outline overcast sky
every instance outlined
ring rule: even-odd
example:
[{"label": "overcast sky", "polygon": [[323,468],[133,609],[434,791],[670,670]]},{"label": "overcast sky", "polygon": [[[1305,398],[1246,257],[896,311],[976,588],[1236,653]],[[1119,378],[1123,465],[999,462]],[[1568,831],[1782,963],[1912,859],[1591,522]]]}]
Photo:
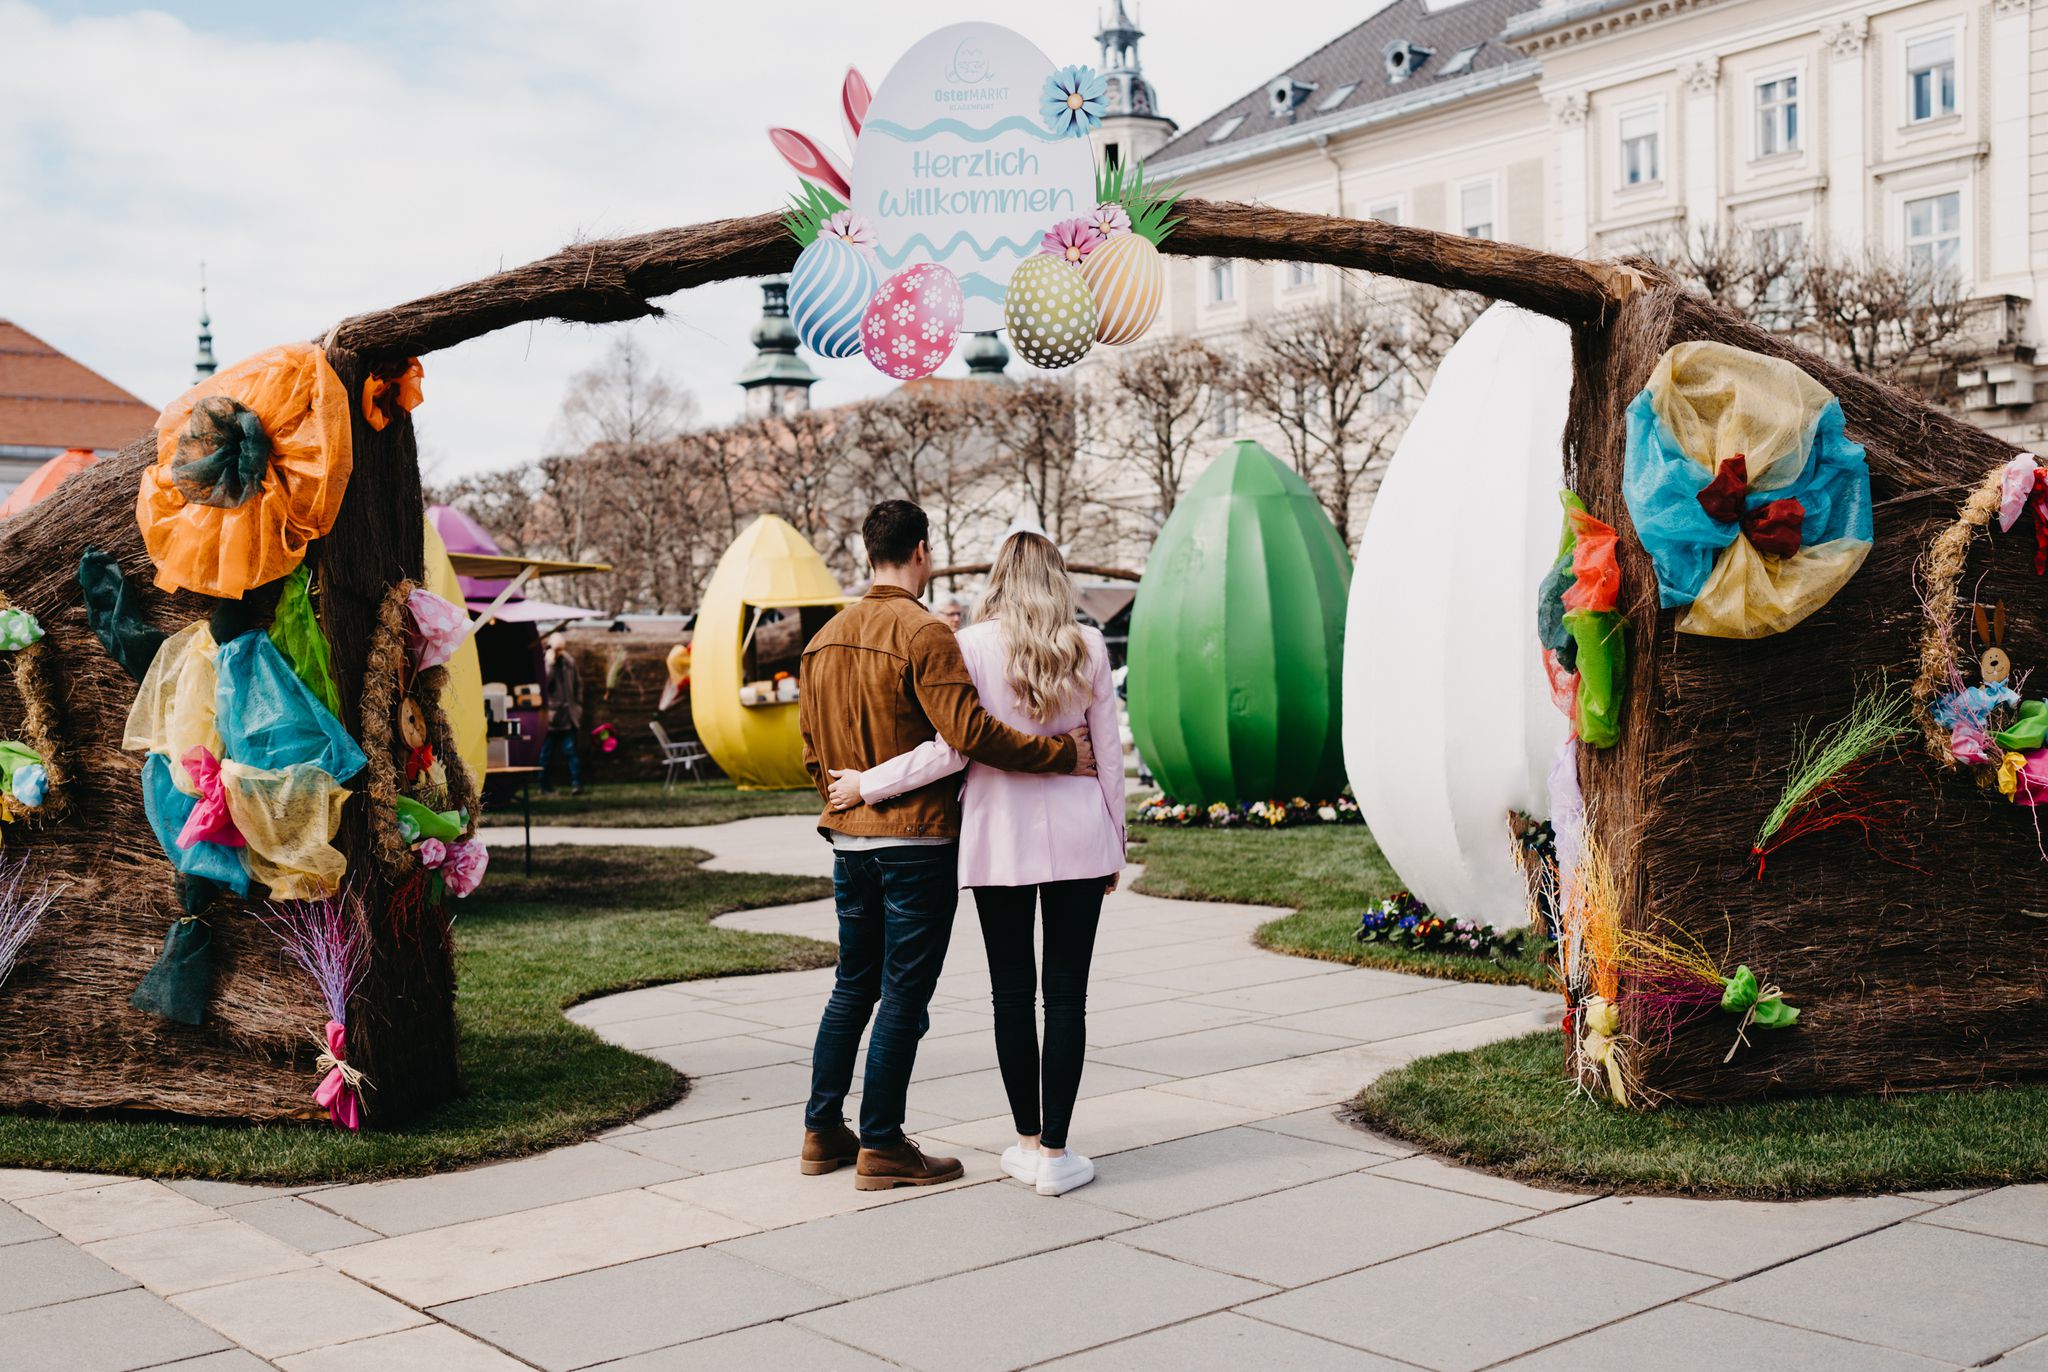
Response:
[{"label": "overcast sky", "polygon": [[[303,5],[240,0],[161,6],[0,0],[0,312],[158,406],[190,384],[199,264],[206,261],[217,353],[224,364],[278,341],[316,336],[340,317],[410,298],[552,252],[566,242],[760,211],[777,205],[796,185],[762,131],[782,123],[839,144],[837,86],[849,62],[875,86],[914,40],[942,24],[977,15],[1018,27],[1058,63],[1095,61],[1095,0],[1050,0],[1014,7],[906,0],[877,4],[686,0],[450,0]],[[733,415],[760,294],[752,282],[727,282],[670,298],[668,318],[604,331],[551,323],[509,330],[430,357],[419,425],[431,479],[506,465],[548,451],[565,383],[600,359],[614,330],[628,327],[713,419]],[[1223,0],[1154,0],[1138,9],[1144,62],[1166,113],[1190,125],[1382,5],[1263,0],[1253,12]],[[888,384],[857,358],[821,363],[816,399],[829,405]]]}]

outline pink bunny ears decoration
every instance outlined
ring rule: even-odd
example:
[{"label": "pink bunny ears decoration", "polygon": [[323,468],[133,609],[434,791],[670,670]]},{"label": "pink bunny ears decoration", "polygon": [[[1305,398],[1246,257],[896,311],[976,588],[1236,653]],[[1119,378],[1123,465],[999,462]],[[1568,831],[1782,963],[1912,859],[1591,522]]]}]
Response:
[{"label": "pink bunny ears decoration", "polygon": [[[768,132],[772,144],[803,182],[829,192],[844,203],[851,198],[851,173],[826,147],[806,134],[784,127],[771,127]],[[841,88],[840,110],[849,148],[856,144],[873,95],[858,70],[849,66]]]}]

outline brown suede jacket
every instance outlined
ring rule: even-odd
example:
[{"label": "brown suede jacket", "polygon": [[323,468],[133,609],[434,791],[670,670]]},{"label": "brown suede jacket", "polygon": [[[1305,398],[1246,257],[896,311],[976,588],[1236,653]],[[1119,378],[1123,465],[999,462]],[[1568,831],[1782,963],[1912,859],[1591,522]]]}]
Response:
[{"label": "brown suede jacket", "polygon": [[[878,586],[830,620],[803,651],[799,715],[805,765],[822,797],[829,791],[831,769],[865,769],[938,737],[968,757],[1005,771],[1071,773],[1076,765],[1076,745],[1070,736],[1040,737],[1002,725],[984,710],[951,629],[900,587]],[[864,836],[958,838],[961,822],[958,777],[949,778],[884,802],[821,815],[819,829]]]}]

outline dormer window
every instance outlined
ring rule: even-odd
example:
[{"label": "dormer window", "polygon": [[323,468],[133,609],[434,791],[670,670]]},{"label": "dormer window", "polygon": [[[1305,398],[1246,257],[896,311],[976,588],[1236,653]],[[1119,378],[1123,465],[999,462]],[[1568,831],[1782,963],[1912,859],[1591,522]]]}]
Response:
[{"label": "dormer window", "polygon": [[1383,52],[1387,77],[1390,83],[1398,84],[1407,80],[1424,65],[1432,54],[1431,50],[1407,40],[1396,40],[1385,45]]},{"label": "dormer window", "polygon": [[1226,120],[1215,129],[1206,139],[1207,143],[1219,143],[1229,138],[1244,123],[1246,115],[1235,115]]}]

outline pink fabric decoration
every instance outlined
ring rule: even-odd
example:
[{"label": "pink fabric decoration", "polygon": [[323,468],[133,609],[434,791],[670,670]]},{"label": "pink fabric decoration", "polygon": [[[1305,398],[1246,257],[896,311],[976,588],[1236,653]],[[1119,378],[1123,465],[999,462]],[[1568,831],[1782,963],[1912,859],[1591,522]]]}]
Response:
[{"label": "pink fabric decoration", "polygon": [[2016,789],[2012,798],[2014,803],[2033,807],[2048,806],[2048,748],[2041,748],[2025,755],[2026,761],[2018,773]]},{"label": "pink fabric decoration", "polygon": [[359,1130],[361,1119],[360,1102],[344,1071],[345,1053],[345,1028],[339,1021],[329,1020],[325,1025],[326,1055],[334,1063],[313,1094],[315,1103],[326,1108],[334,1125],[351,1130]]},{"label": "pink fabric decoration", "polygon": [[2025,510],[2028,499],[2034,488],[2036,471],[2041,460],[2033,453],[2022,453],[2015,456],[2005,467],[2002,474],[2001,499],[1998,518],[2001,531],[2009,532]]},{"label": "pink fabric decoration", "polygon": [[210,842],[226,847],[246,847],[246,841],[236,825],[228,808],[220,777],[220,764],[211,752],[202,746],[194,746],[183,756],[182,764],[198,789],[200,796],[176,839],[179,847],[188,849],[200,842]]},{"label": "pink fabric decoration", "polygon": [[1984,764],[1996,761],[1984,726],[1968,719],[1960,719],[1951,732],[1951,753],[1956,761],[1971,764]]},{"label": "pink fabric decoration", "polygon": [[467,838],[451,844],[440,870],[449,894],[458,898],[466,897],[480,885],[488,864],[488,851],[484,843],[474,838]]},{"label": "pink fabric decoration", "polygon": [[410,594],[407,601],[415,629],[408,636],[418,669],[423,670],[447,663],[469,633],[469,619],[466,611],[430,591],[416,588]]},{"label": "pink fabric decoration", "polygon": [[448,850],[444,841],[430,837],[425,839],[416,847],[415,852],[423,868],[431,870],[441,867],[448,857]]}]

